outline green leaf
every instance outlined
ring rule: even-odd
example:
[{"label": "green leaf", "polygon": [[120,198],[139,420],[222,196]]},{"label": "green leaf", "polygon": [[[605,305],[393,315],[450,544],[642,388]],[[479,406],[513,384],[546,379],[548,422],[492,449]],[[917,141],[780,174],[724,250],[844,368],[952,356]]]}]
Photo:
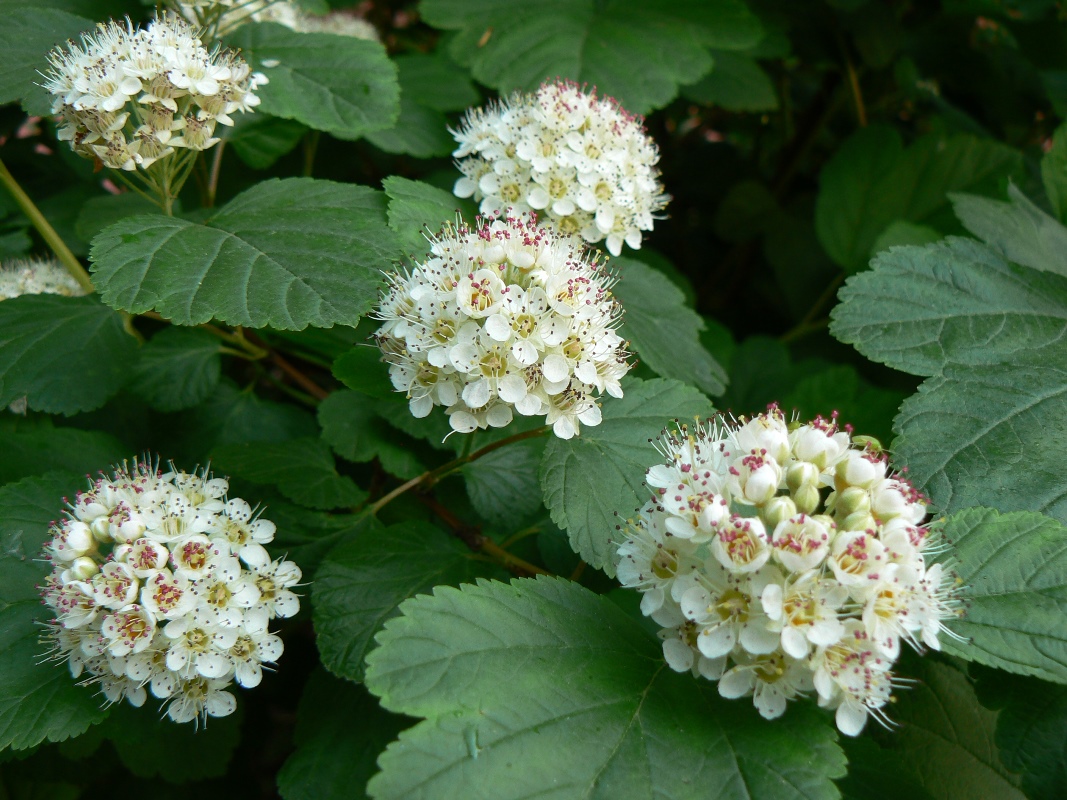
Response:
[{"label": "green leaf", "polygon": [[909,467],[909,477],[930,495],[936,507],[948,514],[969,506],[988,505],[1003,511],[1039,511],[1067,523],[1067,493],[1063,478],[1063,453],[1067,451],[1067,355],[1062,347],[1037,353],[1014,364],[977,367],[946,367],[943,376],[929,378],[915,395],[905,401],[893,428],[900,434],[892,446],[898,460]]},{"label": "green leaf", "polygon": [[650,441],[674,418],[708,417],[713,411],[710,402],[696,390],[677,381],[661,379],[645,381],[632,379],[624,382],[625,398],[606,400],[603,406],[603,422],[598,426],[584,428],[581,435],[570,440],[550,439],[540,466],[539,476],[545,503],[555,523],[568,531],[572,547],[591,565],[614,576],[614,544],[619,515],[627,515],[643,505],[648,490],[644,486],[645,471],[662,459]]},{"label": "green leaf", "polygon": [[132,373],[133,389],[154,408],[161,411],[175,411],[202,403],[213,393],[219,382],[221,369],[220,342],[218,338],[204,330],[169,327],[157,333],[141,350],[139,360]]},{"label": "green leaf", "polygon": [[798,413],[801,420],[811,420],[817,415],[827,416],[832,410],[840,411],[840,422],[852,424],[857,432],[878,438],[887,444],[891,439],[892,420],[907,395],[901,391],[873,386],[864,380],[852,365],[842,364],[819,369],[812,368],[778,399],[788,415],[792,410]]},{"label": "green leaf", "polygon": [[890,224],[900,220],[938,226],[945,223],[949,191],[1000,191],[999,184],[1020,165],[1020,156],[1015,150],[991,140],[963,134],[946,137],[933,134],[921,138],[905,149],[898,133],[893,129],[879,125],[872,125],[859,131],[844,143],[822,171],[820,190],[816,206],[816,228],[820,241],[833,261],[851,273],[866,267],[876,241]]},{"label": "green leaf", "polygon": [[1052,148],[1046,152],[1041,161],[1041,172],[1045,190],[1053,210],[1060,222],[1067,223],[1067,125],[1061,125],[1054,134]]},{"label": "green leaf", "polygon": [[255,169],[266,169],[274,165],[278,159],[292,151],[300,142],[309,129],[302,123],[261,113],[252,115],[244,114],[238,116],[233,127],[226,128],[223,134],[225,140],[244,163]]},{"label": "green leaf", "polygon": [[362,530],[330,551],[322,561],[312,585],[313,619],[322,663],[336,675],[358,681],[364,678],[364,658],[373,638],[386,620],[396,615],[398,603],[418,593],[428,591],[438,584],[458,584],[496,571],[491,565],[473,559],[468,549],[436,527],[420,522],[408,522],[382,529]]},{"label": "green leaf", "polygon": [[410,479],[425,471],[425,467],[414,454],[402,444],[397,444],[395,436],[389,436],[376,412],[376,403],[372,399],[353,391],[334,391],[322,401],[317,410],[319,422],[323,431],[323,438],[337,454],[346,459],[357,463],[370,461],[376,457],[387,472],[403,479]]},{"label": "green leaf", "polygon": [[537,476],[538,468],[545,446],[543,438],[516,442],[493,451],[462,467],[467,494],[476,512],[489,523],[507,532],[514,532],[543,509]]},{"label": "green leaf", "polygon": [[56,9],[29,6],[10,10],[4,15],[3,24],[0,28],[0,49],[4,54],[3,64],[0,68],[0,105],[21,99],[27,112],[40,115],[51,113],[51,97],[37,85],[42,79],[40,74],[48,71],[47,55],[54,46],[61,45],[67,40],[93,28],[92,20]]},{"label": "green leaf", "polygon": [[449,155],[456,145],[448,129],[450,121],[443,112],[463,109],[477,104],[481,98],[471,82],[468,73],[440,54],[413,53],[399,56],[394,59],[398,68],[401,91],[399,118],[393,127],[366,135],[369,142],[389,153],[404,153],[423,158]]},{"label": "green leaf", "polygon": [[467,208],[463,201],[443,190],[424,183],[391,175],[383,181],[383,187],[389,199],[388,217],[390,226],[398,235],[404,250],[421,260],[429,251],[429,245],[425,233],[437,233],[445,223],[455,222],[458,214]]},{"label": "green leaf", "polygon": [[140,778],[162,778],[170,783],[182,784],[225,775],[235,749],[241,738],[242,709],[239,702],[237,713],[210,722],[198,729],[191,725],[177,724],[150,711],[147,707],[135,708],[126,703],[119,703],[102,726],[102,731],[112,743],[122,763],[129,772]]},{"label": "green leaf", "polygon": [[1004,767],[1022,775],[1022,788],[1030,800],[1060,800],[1063,788],[1067,783],[1067,686],[1057,686],[1036,679],[1006,676],[1001,671],[981,670],[977,686],[979,698],[986,706],[998,709],[995,739]]},{"label": "green leaf", "polygon": [[872,270],[851,277],[839,293],[840,302],[831,313],[831,334],[855,347],[867,358],[916,375],[936,375],[947,363],[994,364],[1062,343],[1067,326],[1067,279],[1008,264],[998,253],[972,240],[952,237],[927,247],[901,247],[879,254],[872,262]]},{"label": "green leaf", "polygon": [[213,467],[216,472],[228,473],[253,482],[276,486],[284,496],[298,503],[317,509],[329,509],[354,506],[366,499],[366,493],[349,478],[338,474],[327,444],[319,439],[309,437],[278,442],[250,442],[217,446],[213,451]]},{"label": "green leaf", "polygon": [[684,294],[661,272],[633,259],[619,258],[612,261],[621,276],[613,291],[625,310],[620,334],[627,339],[640,360],[662,377],[676,379],[696,386],[709,395],[721,395],[725,389],[727,377],[725,372],[700,342],[700,332],[705,328],[702,318],[686,304]]},{"label": "green leaf", "polygon": [[396,399],[398,395],[391,385],[388,365],[383,362],[381,351],[374,345],[355,346],[336,360],[333,365],[333,375],[348,387],[365,395],[381,399]]},{"label": "green leaf", "polygon": [[872,739],[866,736],[847,737],[841,742],[848,760],[848,776],[837,782],[842,794],[842,800],[932,800],[930,795],[910,772],[906,755],[879,747]]},{"label": "green leaf", "polygon": [[892,247],[913,245],[920,246],[936,242],[943,238],[941,233],[930,226],[913,223],[902,220],[897,220],[889,225],[878,237],[872,246],[872,254],[877,254]]},{"label": "green leaf", "polygon": [[1025,195],[1012,184],[1008,188],[1009,203],[966,194],[955,194],[951,196],[955,212],[967,230],[1003,254],[1010,260],[1022,265],[1067,276],[1067,228],[1033,204]]},{"label": "green leaf", "polygon": [[1024,796],[1017,788],[1018,779],[1006,771],[1000,760],[994,740],[996,714],[981,707],[966,675],[954,667],[928,659],[916,660],[919,664],[916,684],[907,690],[898,692],[892,718],[901,725],[895,732],[894,743],[902,754],[905,763],[934,800],[958,800],[962,798],[995,798],[999,800],[1023,800]]},{"label": "green leaf", "polygon": [[365,187],[304,178],[265,181],[244,192],[202,223],[161,216],[134,216],[108,228],[94,239],[91,255],[96,285],[108,305],[137,314],[153,309],[180,325],[196,325],[216,318],[232,325],[301,329],[309,325],[327,327],[337,323],[352,325],[377,302],[382,270],[397,254],[396,239],[386,224],[384,195]]},{"label": "green leaf", "polygon": [[49,523],[60,516],[64,497],[81,488],[83,481],[72,476],[51,473],[45,477],[27,479],[0,488],[0,676],[0,748],[27,749],[45,740],[60,741],[78,735],[106,716],[106,711],[92,689],[77,685],[65,663],[40,662],[46,646],[40,642],[41,622],[51,616],[41,602],[36,586],[43,581],[48,571],[38,556],[48,536]]},{"label": "green leaf", "polygon": [[712,51],[714,62],[713,70],[700,81],[683,89],[684,97],[697,102],[721,107],[730,111],[747,112],[772,111],[778,109],[778,99],[774,84],[755,59],[745,54],[722,51]]},{"label": "green leaf", "polygon": [[371,780],[368,791],[377,799],[528,798],[535,791],[556,798],[693,798],[710,796],[748,800],[839,797],[829,778],[844,775],[845,762],[828,719],[809,706],[795,705],[780,720],[763,721],[749,703],[723,700],[710,682],[671,672],[663,662],[659,642],[609,600],[563,579],[541,578],[436,589],[432,597],[421,596],[402,605],[403,616],[387,624],[368,660],[367,685],[389,710],[428,718],[400,736],[378,760],[383,771]]},{"label": "green leaf", "polygon": [[362,788],[377,770],[376,759],[383,749],[408,723],[406,718],[383,711],[375,699],[361,686],[337,679],[320,669],[312,673],[300,701],[294,738],[296,749],[285,762],[278,774],[278,791],[285,800],[329,800],[333,798],[360,800],[367,797]]},{"label": "green leaf", "polygon": [[543,79],[561,77],[596,86],[603,93],[616,97],[630,113],[642,114],[665,105],[677,95],[679,85],[697,82],[713,64],[706,48],[742,50],[758,42],[763,28],[740,0],[616,0],[607,3],[593,0],[533,0],[518,5],[508,0],[423,0],[419,7],[424,21],[436,27],[461,31],[451,42],[450,53],[462,64],[471,66],[475,80],[502,91],[535,88]]},{"label": "green leaf", "polygon": [[943,534],[952,546],[936,558],[954,568],[961,580],[960,597],[965,600],[966,614],[949,626],[967,641],[961,642],[943,637],[945,650],[968,660],[1061,683],[1067,683],[1067,527],[1033,511],[1002,514],[989,508],[970,508],[946,518]]},{"label": "green leaf", "polygon": [[314,575],[324,556],[341,541],[353,535],[357,530],[368,529],[381,530],[382,526],[375,518],[364,515],[331,513],[311,510],[285,500],[273,490],[265,488],[255,498],[263,503],[263,516],[276,524],[277,530],[271,546],[272,551],[286,553],[287,558],[298,564],[306,577]]},{"label": "green leaf", "polygon": [[23,418],[12,415],[0,416],[0,484],[17,481],[25,477],[38,476],[51,471],[60,471],[78,474],[93,474],[131,454],[124,445],[111,435],[97,431],[85,431],[72,428],[55,428],[49,418],[35,419]]},{"label": "green leaf", "polygon": [[124,384],[137,350],[136,340],[124,331],[122,316],[101,304],[97,296],[67,297],[55,295],[20,296],[0,303],[0,408],[26,395],[30,409],[68,415],[101,407]]},{"label": "green leaf", "polygon": [[341,139],[355,140],[373,131],[389,128],[397,120],[399,93],[396,68],[380,43],[355,38],[319,33],[297,33],[274,23],[250,23],[242,26],[227,37],[227,44],[241,49],[254,68],[267,75],[270,82],[257,90],[261,110],[277,117],[292,119]]},{"label": "green leaf", "polygon": [[92,197],[82,204],[75,223],[75,231],[78,237],[89,243],[100,232],[111,225],[130,216],[160,213],[158,207],[137,193],[128,192],[118,195],[107,195]]}]

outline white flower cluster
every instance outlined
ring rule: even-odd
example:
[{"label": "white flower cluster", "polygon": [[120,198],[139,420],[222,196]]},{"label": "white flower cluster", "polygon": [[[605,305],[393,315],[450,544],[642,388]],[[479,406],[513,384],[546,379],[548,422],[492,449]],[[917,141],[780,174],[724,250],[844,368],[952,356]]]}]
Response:
[{"label": "white flower cluster", "polygon": [[643,119],[629,114],[612,98],[597,98],[595,91],[588,93],[572,82],[545,82],[535,94],[516,93],[506,100],[468,112],[461,129],[452,133],[460,146],[453,153],[464,176],[455,183],[454,194],[481,200],[481,214],[496,217],[512,208],[517,213],[532,209],[543,213],[563,234],[577,234],[592,244],[604,240],[611,255],[620,255],[624,242],[634,250],[641,247],[642,231],[652,231],[654,216],[669,200],[658,180],[658,149],[643,127]]},{"label": "white flower cluster", "polygon": [[447,226],[433,241],[428,259],[407,272],[393,274],[375,317],[385,322],[376,334],[396,390],[406,392],[414,417],[426,417],[434,406],[445,406],[453,430],[466,433],[479,428],[507,426],[514,412],[527,416],[544,415],[558,437],[566,439],[578,434],[581,424],[598,425],[602,417],[595,396],[605,392],[621,398],[620,380],[628,370],[626,344],[616,332],[623,312],[609,290],[614,279],[580,240],[537,225],[534,214],[482,223],[478,228]]},{"label": "white flower cluster", "polygon": [[177,723],[228,715],[236,709],[236,698],[224,690],[234,678],[244,688],[260,684],[264,663],[274,663],[283,652],[282,640],[267,630],[271,619],[295,615],[300,603],[292,588],[302,576],[294,562],[272,559],[263,545],[273,540],[275,525],[261,517],[241,498],[226,499],[227,481],[204,473],[162,472],[153,465],[139,460],[95,481],[89,491],[79,493],[62,523],[55,523],[44,554],[54,567],[42,590],[43,601],[57,614],[50,630],[53,659],[67,661],[74,678],[88,672],[86,683],[98,683],[110,703],[126,698],[136,707],[146,702],[146,690],[167,703],[167,714]]},{"label": "white flower cluster", "polygon": [[10,299],[24,295],[55,294],[66,296],[82,296],[87,292],[70,274],[63,266],[53,259],[31,259],[23,261],[13,261],[0,267],[0,300]]},{"label": "white flower cluster", "polygon": [[820,705],[836,710],[837,727],[846,735],[858,735],[870,714],[882,721],[895,679],[891,671],[902,641],[939,650],[939,633],[953,634],[942,623],[959,612],[950,577],[940,564],[926,565],[932,533],[922,524],[928,511],[924,500],[906,480],[888,471],[886,459],[874,440],[854,439],[833,420],[789,425],[774,406],[750,421],[668,431],[659,443],[668,463],[650,468],[645,477],[654,497],[631,523],[618,550],[618,577],[623,584],[643,592],[641,610],[662,626],[663,651],[669,667],[718,681],[719,694],[730,699],[753,694],[755,707],[769,720],[783,714],[788,700],[814,689]]},{"label": "white flower cluster", "polygon": [[146,169],[175,152],[175,147],[201,152],[220,141],[214,136],[216,124],[233,125],[230,113],[251,111],[260,101],[253,91],[268,80],[260,73],[252,73],[247,63],[234,51],[216,49],[209,52],[187,22],[173,14],[156,17],[145,29],[135,29],[130,21],[99,24],[95,32],[82,35],[81,47],[73,42],[50,53],[51,68],[43,87],[56,97],[52,112],[63,116],[58,135],[79,155],[98,160],[110,168],[125,170]]},{"label": "white flower cluster", "polygon": [[216,36],[224,36],[248,22],[271,22],[282,25],[296,32],[320,32],[374,41],[378,40],[378,32],[372,24],[361,18],[342,11],[335,11],[321,16],[310,14],[291,0],[193,0],[177,3],[178,10],[188,21],[198,26],[214,26]]}]

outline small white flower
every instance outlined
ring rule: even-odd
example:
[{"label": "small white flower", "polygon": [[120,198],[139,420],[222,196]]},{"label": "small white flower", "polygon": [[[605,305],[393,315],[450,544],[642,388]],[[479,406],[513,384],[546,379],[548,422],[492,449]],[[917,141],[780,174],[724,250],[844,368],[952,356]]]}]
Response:
[{"label": "small white flower", "polygon": [[81,296],[88,293],[59,262],[49,259],[13,260],[0,267],[0,301],[25,295],[56,294],[67,296]]}]

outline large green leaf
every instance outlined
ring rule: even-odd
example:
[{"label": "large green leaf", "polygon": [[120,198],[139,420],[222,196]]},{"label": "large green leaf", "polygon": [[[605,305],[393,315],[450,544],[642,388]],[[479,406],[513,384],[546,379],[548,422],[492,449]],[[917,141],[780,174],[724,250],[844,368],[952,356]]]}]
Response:
[{"label": "large green leaf", "polygon": [[308,437],[277,442],[249,442],[217,446],[213,451],[213,466],[216,472],[227,473],[253,482],[276,486],[284,496],[298,503],[319,509],[329,509],[354,506],[366,499],[366,492],[359,488],[349,477],[338,474],[327,444],[320,439]]},{"label": "large green leaf", "polygon": [[958,573],[962,583],[959,596],[965,600],[966,614],[949,627],[967,640],[960,642],[943,636],[944,649],[969,660],[1061,683],[1067,683],[1067,527],[1041,514],[1030,512],[1000,513],[988,508],[969,508],[947,518],[943,533],[952,546],[938,555]]},{"label": "large green leaf", "polygon": [[909,671],[909,675],[918,679],[913,687],[896,693],[896,701],[890,717],[901,725],[892,739],[906,764],[934,800],[959,800],[963,798],[986,798],[1000,800],[1025,800],[1018,788],[1018,778],[1006,770],[1000,759],[994,739],[996,714],[981,707],[966,675],[954,667],[924,658],[919,666]]},{"label": "large green leaf", "polygon": [[92,31],[92,20],[56,9],[27,6],[8,11],[3,16],[3,24],[0,28],[0,49],[4,54],[3,62],[0,66],[0,105],[21,100],[28,111],[35,114],[46,114],[50,112],[52,98],[39,86],[41,74],[48,71],[47,54],[54,46],[59,45],[85,31]]},{"label": "large green leaf", "polygon": [[496,572],[490,565],[473,559],[469,550],[439,529],[426,523],[411,522],[389,527],[362,530],[329,552],[316,573],[312,594],[313,616],[322,663],[335,674],[354,680],[363,680],[364,658],[374,636],[386,620],[396,615],[396,608],[403,600],[441,584],[456,584]]},{"label": "large green leaf", "polygon": [[297,146],[308,131],[308,127],[297,121],[268,115],[264,113],[257,113],[253,115],[239,115],[235,120],[235,125],[221,132],[225,140],[244,163],[255,169],[266,169],[272,166],[278,159],[292,151]]},{"label": "large green leaf", "polygon": [[169,327],[157,333],[141,350],[140,357],[131,377],[134,391],[146,400],[152,407],[162,411],[173,411],[196,405],[208,398],[218,385],[221,372],[220,339],[204,330],[173,327]]},{"label": "large green leaf", "polygon": [[74,298],[55,295],[33,295],[0,301],[0,408],[26,395],[30,409],[68,415],[101,407],[124,384],[137,350],[136,340],[124,331],[122,316],[92,296]]},{"label": "large green leaf", "polygon": [[132,454],[114,437],[101,431],[85,431],[73,428],[54,427],[49,418],[26,418],[4,414],[0,419],[0,484],[16,481],[26,477],[42,475],[51,471],[60,471],[78,474],[93,474]]},{"label": "large green leaf", "polygon": [[77,685],[65,663],[41,662],[47,646],[40,641],[41,625],[50,615],[41,602],[37,587],[49,571],[40,558],[41,549],[48,536],[49,522],[60,516],[64,498],[83,486],[83,479],[59,473],[51,473],[45,477],[27,479],[0,488],[0,676],[0,748],[26,749],[44,740],[59,741],[83,733],[91,724],[104,718],[106,711],[92,689]]},{"label": "large green leaf", "polygon": [[1053,138],[1053,145],[1045,154],[1041,162],[1041,172],[1045,190],[1053,210],[1060,222],[1067,222],[1067,125],[1062,125],[1057,130]]},{"label": "large green leaf", "polygon": [[965,194],[953,194],[952,199],[955,212],[967,230],[994,248],[1002,252],[1011,261],[1039,270],[1054,272],[1067,277],[1067,227],[1037,207],[1014,184],[1008,187],[1009,202]]},{"label": "large green leaf", "polygon": [[437,27],[461,31],[453,40],[449,52],[461,63],[471,66],[475,79],[498,90],[533,89],[545,78],[568,78],[591,85],[616,98],[631,112],[641,114],[665,105],[677,95],[679,85],[697,82],[713,65],[707,47],[736,50],[754,45],[762,35],[761,25],[740,0],[534,0],[519,4],[504,0],[425,0],[419,5],[424,21]]},{"label": "large green leaf", "polygon": [[386,222],[384,195],[365,187],[304,178],[265,181],[242,193],[202,224],[165,216],[134,216],[109,227],[93,240],[92,255],[96,285],[108,304],[137,314],[154,309],[178,324],[193,325],[215,318],[232,325],[301,329],[309,325],[327,327],[337,323],[352,325],[377,302],[382,270],[397,254],[396,239]]},{"label": "large green leaf", "polygon": [[942,376],[930,378],[904,403],[893,427],[900,435],[892,444],[897,459],[909,467],[909,477],[927,492],[940,510],[950,513],[969,506],[988,505],[1003,511],[1027,510],[1040,511],[1067,523],[1067,485],[1064,481],[1063,453],[1067,451],[1067,348],[1060,346],[1018,358],[1016,363],[990,366],[947,366]]},{"label": "large green leaf", "polygon": [[949,362],[978,365],[994,364],[1049,346],[1060,346],[1067,332],[1067,279],[1010,264],[996,252],[973,240],[953,237],[932,246],[897,248],[874,257],[871,270],[851,277],[839,293],[840,303],[833,309],[831,331],[840,340],[853,345],[866,357],[914,374],[935,375]]},{"label": "large green leaf", "polygon": [[396,68],[380,43],[356,38],[317,33],[298,33],[273,23],[253,23],[244,25],[227,37],[227,43],[240,49],[254,67],[268,76],[270,82],[257,90],[263,111],[278,117],[292,119],[342,139],[357,139],[369,132],[390,127],[397,120],[399,93]]},{"label": "large green leaf", "polygon": [[744,798],[748,800],[839,797],[830,779],[845,774],[845,761],[828,718],[799,703],[773,723],[761,719],[749,703],[723,700],[711,683],[671,672],[663,662],[659,642],[609,600],[563,579],[541,578],[511,583],[483,582],[412,599],[402,606],[403,616],[387,624],[368,660],[367,685],[389,710],[428,718],[400,736],[378,760],[382,770],[367,787],[374,798],[411,800],[486,797],[502,800],[534,797],[631,799]]},{"label": "large green leaf", "polygon": [[702,318],[686,304],[683,292],[662,272],[634,259],[618,258],[612,262],[621,276],[613,290],[625,310],[620,334],[627,339],[640,360],[662,377],[676,379],[696,386],[706,393],[717,396],[724,392],[727,378],[725,372],[700,342],[700,333],[705,327]]},{"label": "large green leaf", "polygon": [[539,464],[546,444],[543,438],[516,442],[490,452],[462,468],[462,473],[470,503],[483,519],[505,532],[513,532],[543,509],[537,476]]},{"label": "large green leaf", "polygon": [[874,124],[859,131],[843,144],[821,172],[821,185],[816,207],[816,227],[820,242],[834,261],[849,272],[855,272],[866,266],[876,240],[891,223],[900,220],[937,225],[952,223],[947,211],[949,191],[1000,191],[999,183],[1020,166],[1020,156],[1015,150],[991,140],[963,134],[946,137],[934,134],[922,137],[905,150],[899,134],[894,129]]},{"label": "large green leaf", "polygon": [[365,688],[333,677],[320,668],[311,674],[300,701],[294,738],[295,749],[278,772],[278,792],[286,800],[361,800],[367,797],[364,791],[365,784],[377,770],[376,760],[381,751],[410,722],[403,717],[385,712]]},{"label": "large green leaf", "polygon": [[603,421],[599,426],[583,428],[582,435],[569,440],[550,439],[538,471],[544,499],[554,522],[568,532],[572,547],[590,564],[614,576],[613,558],[616,529],[622,520],[642,505],[648,492],[644,485],[644,473],[662,458],[651,442],[672,419],[691,420],[695,417],[708,417],[713,411],[710,402],[696,390],[677,381],[661,379],[646,381],[632,379],[624,382],[624,399],[605,401],[603,408]]}]

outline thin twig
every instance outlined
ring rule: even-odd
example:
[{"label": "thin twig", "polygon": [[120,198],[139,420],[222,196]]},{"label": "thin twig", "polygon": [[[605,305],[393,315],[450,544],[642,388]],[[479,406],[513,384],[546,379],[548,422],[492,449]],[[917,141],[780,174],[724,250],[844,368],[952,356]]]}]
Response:
[{"label": "thin twig", "polygon": [[221,168],[222,156],[227,141],[223,138],[216,146],[209,177],[207,185],[207,200],[206,207],[213,207],[215,204]]}]

